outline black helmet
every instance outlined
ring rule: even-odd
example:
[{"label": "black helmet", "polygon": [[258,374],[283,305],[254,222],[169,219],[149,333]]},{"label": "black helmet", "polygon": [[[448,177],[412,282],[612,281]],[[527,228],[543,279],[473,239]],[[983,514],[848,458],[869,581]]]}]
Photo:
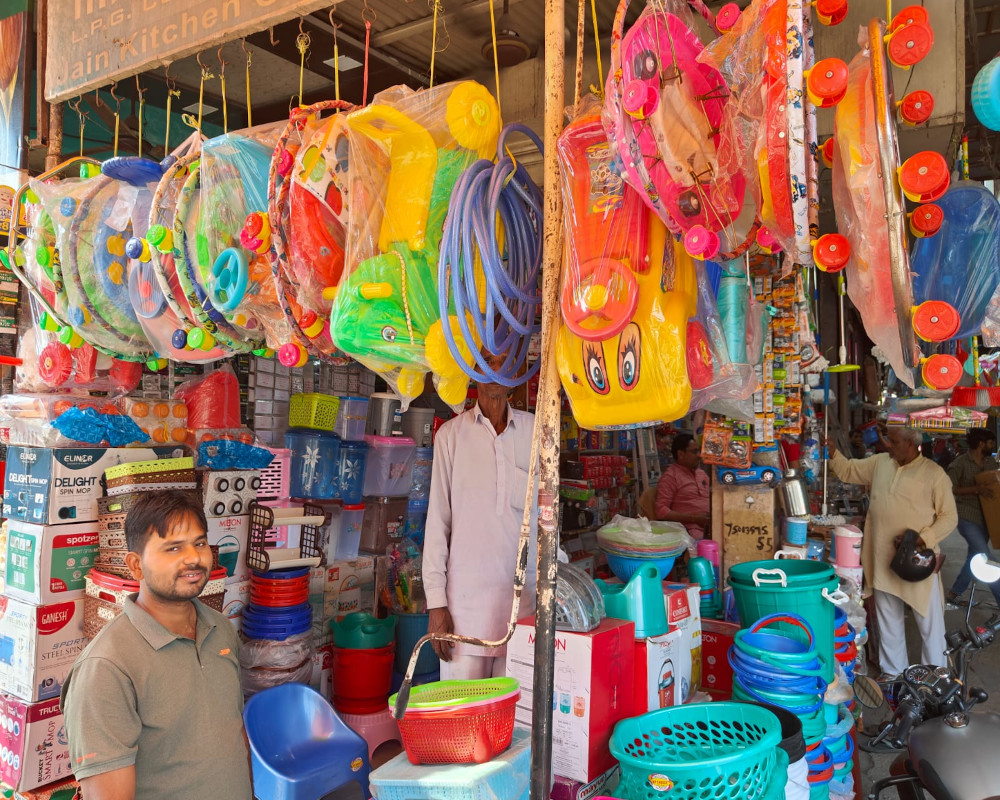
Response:
[{"label": "black helmet", "polygon": [[890,566],[894,573],[904,580],[910,582],[916,582],[923,581],[934,573],[936,565],[936,554],[930,549],[919,549],[917,543],[920,534],[909,528],[902,536]]}]

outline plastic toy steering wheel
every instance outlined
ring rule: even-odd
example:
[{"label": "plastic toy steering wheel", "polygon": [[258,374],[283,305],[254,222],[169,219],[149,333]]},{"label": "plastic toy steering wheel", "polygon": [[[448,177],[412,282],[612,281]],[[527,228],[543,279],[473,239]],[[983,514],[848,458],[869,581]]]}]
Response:
[{"label": "plastic toy steering wheel", "polygon": [[209,288],[208,294],[214,307],[223,312],[232,312],[239,304],[245,295],[249,280],[249,266],[247,258],[243,251],[234,247],[229,247],[222,251],[216,259],[212,268],[212,273],[214,280]]},{"label": "plastic toy steering wheel", "polygon": [[[638,303],[638,284],[632,270],[619,260],[594,259],[579,266],[579,282],[574,286],[564,288],[561,297],[561,308],[564,320],[570,331],[580,338],[589,341],[602,341],[620,333],[632,319]],[[585,327],[583,323],[589,320],[603,321],[598,327]]]}]

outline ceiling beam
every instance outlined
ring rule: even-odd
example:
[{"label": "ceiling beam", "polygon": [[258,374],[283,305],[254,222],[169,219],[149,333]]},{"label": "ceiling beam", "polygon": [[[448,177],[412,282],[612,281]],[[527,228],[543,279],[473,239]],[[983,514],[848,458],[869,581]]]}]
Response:
[{"label": "ceiling beam", "polygon": [[[371,38],[372,47],[383,47],[413,36],[421,36],[430,32],[434,24],[433,14],[408,22],[375,34]],[[453,11],[448,12],[438,15],[438,24],[451,24],[478,13],[488,11],[490,4],[490,0],[470,0]],[[508,0],[508,6],[514,6],[518,4],[523,0]],[[495,0],[494,5],[502,7],[501,0]],[[500,9],[496,8],[498,20],[500,15]]]}]

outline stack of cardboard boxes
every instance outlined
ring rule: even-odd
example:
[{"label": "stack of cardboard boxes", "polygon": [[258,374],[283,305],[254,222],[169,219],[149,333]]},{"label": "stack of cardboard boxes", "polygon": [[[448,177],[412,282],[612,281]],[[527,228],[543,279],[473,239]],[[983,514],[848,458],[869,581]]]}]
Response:
[{"label": "stack of cardboard boxes", "polygon": [[173,448],[44,448],[9,447],[4,485],[3,508],[7,537],[2,575],[4,593],[0,600],[0,749],[0,783],[26,797],[50,797],[57,785],[73,778],[59,703],[60,691],[75,659],[87,643],[83,633],[83,602],[86,575],[98,553],[98,498],[102,496],[101,479],[105,468],[123,463],[171,456]]}]

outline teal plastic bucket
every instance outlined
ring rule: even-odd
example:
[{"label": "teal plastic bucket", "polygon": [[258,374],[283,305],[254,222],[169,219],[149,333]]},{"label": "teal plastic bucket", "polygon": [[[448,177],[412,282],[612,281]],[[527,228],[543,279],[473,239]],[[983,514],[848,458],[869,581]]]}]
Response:
[{"label": "teal plastic bucket", "polygon": [[[756,561],[734,565],[729,572],[729,583],[732,588],[739,618],[743,627],[751,626],[763,617],[789,611],[805,619],[813,629],[815,649],[823,668],[822,676],[828,683],[833,681],[835,666],[834,646],[835,628],[835,602],[847,597],[838,591],[839,581],[830,565],[806,560],[783,559]],[[808,637],[800,626],[778,622],[774,628],[805,642]]]},{"label": "teal plastic bucket", "polygon": [[[415,645],[428,631],[429,614],[425,613],[405,614],[397,614],[395,660],[395,668],[397,672],[405,674]],[[440,666],[439,660],[429,642],[422,647],[416,664],[415,675],[422,675],[437,671]]]}]

